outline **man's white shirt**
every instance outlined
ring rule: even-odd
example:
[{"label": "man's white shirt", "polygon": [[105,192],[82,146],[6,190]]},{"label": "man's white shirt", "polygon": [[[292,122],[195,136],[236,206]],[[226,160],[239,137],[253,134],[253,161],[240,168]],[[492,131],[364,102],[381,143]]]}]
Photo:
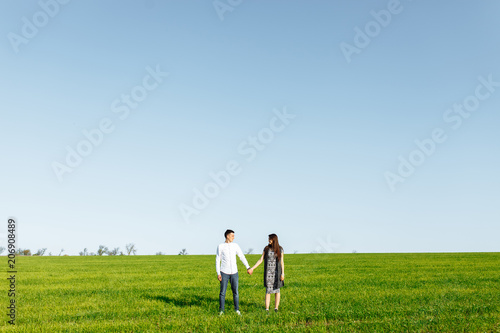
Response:
[{"label": "man's white shirt", "polygon": [[236,260],[236,254],[248,270],[250,267],[241,249],[238,244],[232,242],[230,243],[222,243],[217,247],[216,258],[216,267],[217,275],[220,275],[220,271],[226,274],[234,274],[238,272]]}]

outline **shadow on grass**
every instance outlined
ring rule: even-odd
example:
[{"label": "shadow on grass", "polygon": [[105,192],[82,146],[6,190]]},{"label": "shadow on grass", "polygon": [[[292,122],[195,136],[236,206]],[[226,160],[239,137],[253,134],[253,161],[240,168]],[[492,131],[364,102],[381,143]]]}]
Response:
[{"label": "shadow on grass", "polygon": [[[219,305],[219,299],[218,294],[210,297],[199,295],[185,295],[174,297],[154,295],[144,295],[143,297],[151,300],[163,302],[167,304],[179,307],[194,307],[192,306],[201,307],[214,306],[216,303],[217,309]],[[256,302],[242,300],[240,295],[240,308],[253,309],[257,309],[262,307],[263,305]],[[233,309],[233,302],[232,295],[226,296],[226,300],[225,304],[226,310],[228,307]]]},{"label": "shadow on grass", "polygon": [[185,295],[176,297],[162,296],[154,295],[156,296],[149,295],[145,295],[144,297],[151,300],[160,301],[172,305],[180,307],[202,306],[208,304],[215,302],[219,303],[218,302],[218,297],[211,297],[192,295]]}]

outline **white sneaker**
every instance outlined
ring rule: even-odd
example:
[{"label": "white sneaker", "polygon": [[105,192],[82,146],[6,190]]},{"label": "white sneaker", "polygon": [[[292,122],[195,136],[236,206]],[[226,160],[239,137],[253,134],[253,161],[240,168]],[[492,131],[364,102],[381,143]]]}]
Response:
[{"label": "white sneaker", "polygon": [[221,311],[219,312],[219,316],[221,316],[225,313],[222,311]]},{"label": "white sneaker", "polygon": [[241,312],[238,310],[236,310],[236,314],[239,315],[241,315]]}]

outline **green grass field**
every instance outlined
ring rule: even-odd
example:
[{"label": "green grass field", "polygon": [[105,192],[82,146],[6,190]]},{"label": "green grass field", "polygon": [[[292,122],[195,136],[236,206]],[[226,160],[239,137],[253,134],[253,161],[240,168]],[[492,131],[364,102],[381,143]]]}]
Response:
[{"label": "green grass field", "polygon": [[[215,274],[215,255],[207,256],[17,257],[17,324],[14,328],[6,322],[8,281],[4,279],[4,292],[0,293],[3,315],[1,331],[10,332],[146,332],[165,331],[188,332],[229,332],[236,331],[259,332],[306,331],[362,332],[500,332],[500,253],[444,254],[285,254],[286,274],[286,285],[281,291],[280,313],[266,315],[264,309],[264,288],[262,284],[262,264],[250,277],[240,262],[240,300],[241,318],[234,313],[231,293],[228,288],[226,300],[226,314],[221,317],[217,316],[219,283]],[[252,266],[258,260],[259,254],[246,256]]]}]

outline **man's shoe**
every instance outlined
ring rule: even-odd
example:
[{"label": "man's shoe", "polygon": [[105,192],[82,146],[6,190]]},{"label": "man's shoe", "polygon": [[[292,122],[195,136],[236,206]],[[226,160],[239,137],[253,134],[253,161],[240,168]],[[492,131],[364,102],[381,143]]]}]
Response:
[{"label": "man's shoe", "polygon": [[236,310],[236,314],[239,315],[241,315],[241,312],[238,310]]},{"label": "man's shoe", "polygon": [[225,313],[222,311],[221,311],[219,312],[219,316],[221,316]]}]

